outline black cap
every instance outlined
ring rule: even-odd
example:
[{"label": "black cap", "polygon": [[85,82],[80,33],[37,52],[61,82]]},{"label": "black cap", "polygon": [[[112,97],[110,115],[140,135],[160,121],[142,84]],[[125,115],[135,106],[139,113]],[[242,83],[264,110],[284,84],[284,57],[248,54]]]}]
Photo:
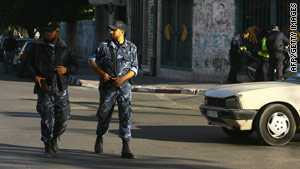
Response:
[{"label": "black cap", "polygon": [[59,23],[53,22],[49,22],[45,28],[45,29],[47,32],[51,32],[55,30],[58,31],[60,30],[60,28],[58,24]]},{"label": "black cap", "polygon": [[117,20],[118,21],[114,21],[116,22],[112,25],[107,26],[111,29],[115,30],[116,29],[124,30],[124,32],[127,28],[127,26],[124,22]]},{"label": "black cap", "polygon": [[270,28],[271,32],[272,30],[276,30],[279,31],[280,30],[278,26],[273,24],[272,24]]}]

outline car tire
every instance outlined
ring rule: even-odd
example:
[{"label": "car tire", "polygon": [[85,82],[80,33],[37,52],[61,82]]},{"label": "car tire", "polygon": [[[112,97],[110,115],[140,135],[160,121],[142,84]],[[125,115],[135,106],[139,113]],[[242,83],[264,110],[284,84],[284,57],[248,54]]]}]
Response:
[{"label": "car tire", "polygon": [[292,113],[289,108],[281,104],[274,104],[267,106],[264,110],[259,113],[258,116],[255,121],[255,129],[258,136],[263,142],[269,145],[276,146],[281,146],[286,144],[290,142],[290,140],[294,137],[296,130],[296,125],[294,117]]},{"label": "car tire", "polygon": [[222,129],[224,132],[225,133],[229,136],[236,138],[242,138],[247,137],[253,133],[255,131],[251,130],[244,130],[230,129],[223,127],[222,128]]}]

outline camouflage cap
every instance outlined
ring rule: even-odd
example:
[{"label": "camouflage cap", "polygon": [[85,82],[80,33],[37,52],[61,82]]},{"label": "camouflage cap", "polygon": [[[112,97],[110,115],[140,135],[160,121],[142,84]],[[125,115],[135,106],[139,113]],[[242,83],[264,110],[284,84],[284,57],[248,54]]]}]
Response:
[{"label": "camouflage cap", "polygon": [[113,25],[109,25],[108,28],[113,29],[113,30],[118,29],[126,31],[127,27],[127,25],[123,22],[118,20],[116,21],[115,22]]}]

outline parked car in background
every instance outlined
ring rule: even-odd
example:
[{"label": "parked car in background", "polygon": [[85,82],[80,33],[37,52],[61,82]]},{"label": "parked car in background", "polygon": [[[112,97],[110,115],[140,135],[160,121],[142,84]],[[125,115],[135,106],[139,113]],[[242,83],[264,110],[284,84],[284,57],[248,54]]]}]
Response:
[{"label": "parked car in background", "polygon": [[[17,40],[18,46],[18,51],[20,51],[25,43],[25,42],[29,41],[33,41],[36,39],[30,38],[23,38],[13,37]],[[3,44],[4,46],[5,39],[9,38],[6,36],[0,36],[0,61],[3,61],[4,51]],[[14,63],[15,65],[17,64],[17,60],[16,59]],[[16,57],[18,54],[19,53],[16,53]]]},{"label": "parked car in background", "polygon": [[35,39],[31,38],[18,38],[16,39],[18,43],[18,48],[20,52],[22,48],[26,42],[31,41],[37,41]]},{"label": "parked car in background", "polygon": [[16,38],[16,40],[18,44],[18,48],[15,54],[15,56],[13,62],[14,67],[14,71],[17,71],[18,68],[16,67],[18,66],[19,54],[22,48],[26,42],[31,41],[35,41],[35,39],[29,38]]},{"label": "parked car in background", "polygon": [[24,61],[25,57],[26,59],[27,54],[31,47],[35,44],[37,40],[33,39],[34,40],[29,40],[26,42],[25,43],[21,49],[18,55],[17,73],[18,77],[22,78],[27,77],[29,76],[26,74],[26,70],[24,70],[22,69],[22,65]]},{"label": "parked car in background", "polygon": [[200,105],[200,109],[205,118],[207,119],[210,125],[220,126],[227,135],[234,137],[246,137],[256,131],[258,137],[265,143],[269,145],[279,146],[287,144],[293,138],[295,133],[300,127],[300,66],[298,66],[298,71],[285,74],[285,80],[281,81],[244,83],[229,85],[224,85],[207,90],[204,95],[205,99],[205,104]]}]

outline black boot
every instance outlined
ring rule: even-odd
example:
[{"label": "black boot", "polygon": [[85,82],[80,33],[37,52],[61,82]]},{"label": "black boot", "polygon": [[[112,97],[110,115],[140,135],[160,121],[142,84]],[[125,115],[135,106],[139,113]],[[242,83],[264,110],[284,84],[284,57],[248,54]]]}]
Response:
[{"label": "black boot", "polygon": [[95,153],[99,154],[102,153],[103,153],[103,140],[102,136],[97,136],[94,149]]},{"label": "black boot", "polygon": [[45,148],[45,158],[51,158],[53,154],[53,151],[51,141],[47,141],[49,142],[44,142]]},{"label": "black boot", "polygon": [[53,153],[59,153],[59,148],[57,142],[58,137],[54,137],[52,141],[51,139],[52,146],[52,150],[55,152]]},{"label": "black boot", "polygon": [[131,151],[129,147],[129,140],[122,139],[123,146],[122,148],[121,157],[126,158],[134,159],[138,157],[134,155]]}]

